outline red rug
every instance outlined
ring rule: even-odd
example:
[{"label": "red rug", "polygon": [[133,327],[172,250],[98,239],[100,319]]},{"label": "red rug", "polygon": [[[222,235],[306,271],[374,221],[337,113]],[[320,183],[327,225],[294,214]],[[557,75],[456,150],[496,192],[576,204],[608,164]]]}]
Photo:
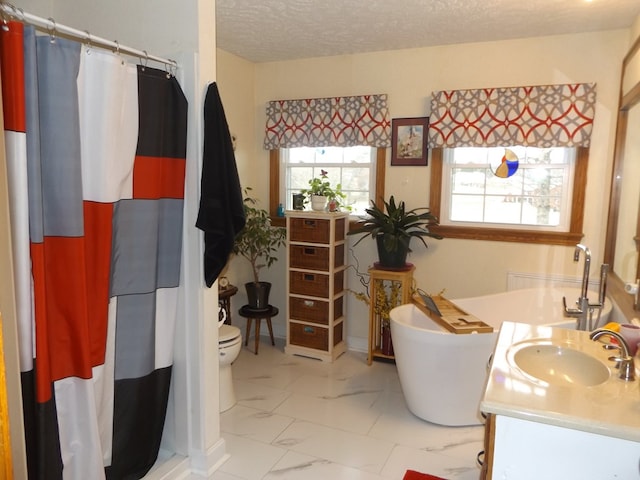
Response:
[{"label": "red rug", "polygon": [[433,476],[435,475],[426,474],[411,470],[407,470],[402,480],[446,480],[441,477]]}]

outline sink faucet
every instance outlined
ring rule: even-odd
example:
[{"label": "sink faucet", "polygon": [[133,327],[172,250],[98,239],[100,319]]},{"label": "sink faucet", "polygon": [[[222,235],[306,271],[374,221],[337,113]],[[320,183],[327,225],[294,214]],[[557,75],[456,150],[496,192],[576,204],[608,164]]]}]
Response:
[{"label": "sink faucet", "polygon": [[[563,301],[565,316],[577,318],[577,330],[591,330],[597,327],[599,321],[602,308],[604,305],[606,293],[606,283],[609,265],[607,264],[602,264],[600,274],[599,298],[597,303],[590,304],[588,297],[588,290],[591,255],[589,248],[582,244],[577,244],[574,251],[573,262],[578,262],[580,258],[580,252],[584,252],[584,266],[581,284],[581,292],[580,296],[576,302],[577,308],[567,308],[566,297],[563,297]],[[593,322],[593,314],[597,309],[597,315],[595,325]]]},{"label": "sink faucet", "polygon": [[635,378],[635,369],[634,358],[630,354],[628,345],[624,338],[619,333],[606,329],[596,329],[590,335],[590,339],[594,341],[598,340],[601,336],[609,336],[615,338],[621,351],[620,364],[619,366],[620,370],[620,378],[626,381],[633,381]]}]

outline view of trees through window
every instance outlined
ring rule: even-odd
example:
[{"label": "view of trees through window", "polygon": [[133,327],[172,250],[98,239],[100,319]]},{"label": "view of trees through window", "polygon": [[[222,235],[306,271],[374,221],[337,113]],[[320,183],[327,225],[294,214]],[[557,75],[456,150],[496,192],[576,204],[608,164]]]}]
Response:
[{"label": "view of trees through window", "polygon": [[510,147],[445,149],[444,154],[441,224],[487,225],[532,228],[555,229],[567,229],[570,219],[575,148],[539,148],[514,146]]},{"label": "view of trees through window", "polygon": [[343,192],[347,194],[346,204],[352,207],[352,214],[363,214],[365,209],[370,205],[371,191],[374,185],[376,149],[371,147],[357,146],[353,147],[304,147],[284,149],[280,152],[283,165],[281,171],[284,176],[280,184],[284,187],[285,208],[292,209],[292,195],[307,187],[310,179],[320,176],[322,170],[326,171],[329,180],[333,188],[340,184]]}]

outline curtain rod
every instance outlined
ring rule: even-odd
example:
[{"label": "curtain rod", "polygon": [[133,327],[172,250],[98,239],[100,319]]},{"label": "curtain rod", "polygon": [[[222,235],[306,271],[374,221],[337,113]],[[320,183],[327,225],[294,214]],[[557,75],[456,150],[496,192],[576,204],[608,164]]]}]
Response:
[{"label": "curtain rod", "polygon": [[8,3],[0,2],[0,8],[2,15],[3,24],[6,24],[5,14],[21,22],[30,24],[47,30],[53,39],[57,33],[58,33],[84,40],[90,46],[94,45],[111,48],[117,53],[123,53],[143,59],[153,61],[177,68],[178,66],[176,61],[149,54],[145,51],[122,45],[117,40],[113,41],[100,37],[92,35],[87,31],[82,31],[65,25],[59,24],[51,17],[47,19],[29,13],[25,13],[22,9]]}]

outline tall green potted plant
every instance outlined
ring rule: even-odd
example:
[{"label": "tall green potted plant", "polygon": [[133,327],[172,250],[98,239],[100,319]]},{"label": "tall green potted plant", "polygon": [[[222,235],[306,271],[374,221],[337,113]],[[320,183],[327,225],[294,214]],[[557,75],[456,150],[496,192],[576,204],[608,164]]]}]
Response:
[{"label": "tall green potted plant", "polygon": [[233,248],[233,253],[245,258],[252,266],[253,281],[245,284],[249,307],[257,309],[268,308],[271,283],[260,281],[260,270],[270,266],[279,259],[276,255],[278,248],[285,244],[286,230],[280,227],[273,227],[268,212],[258,207],[258,201],[249,195],[251,188],[244,188],[244,211],[246,219],[245,226],[236,237]]},{"label": "tall green potted plant", "polygon": [[397,203],[392,195],[388,202],[384,201],[384,210],[380,208],[372,201],[370,208],[366,209],[368,216],[354,229],[350,231],[347,235],[363,235],[354,245],[360,243],[366,236],[370,236],[376,241],[379,258],[379,266],[386,268],[403,268],[406,264],[407,253],[411,251],[410,244],[412,238],[417,238],[428,248],[425,237],[437,239],[442,239],[442,236],[430,231],[429,227],[438,225],[438,220],[425,206],[406,211],[404,200]]}]

